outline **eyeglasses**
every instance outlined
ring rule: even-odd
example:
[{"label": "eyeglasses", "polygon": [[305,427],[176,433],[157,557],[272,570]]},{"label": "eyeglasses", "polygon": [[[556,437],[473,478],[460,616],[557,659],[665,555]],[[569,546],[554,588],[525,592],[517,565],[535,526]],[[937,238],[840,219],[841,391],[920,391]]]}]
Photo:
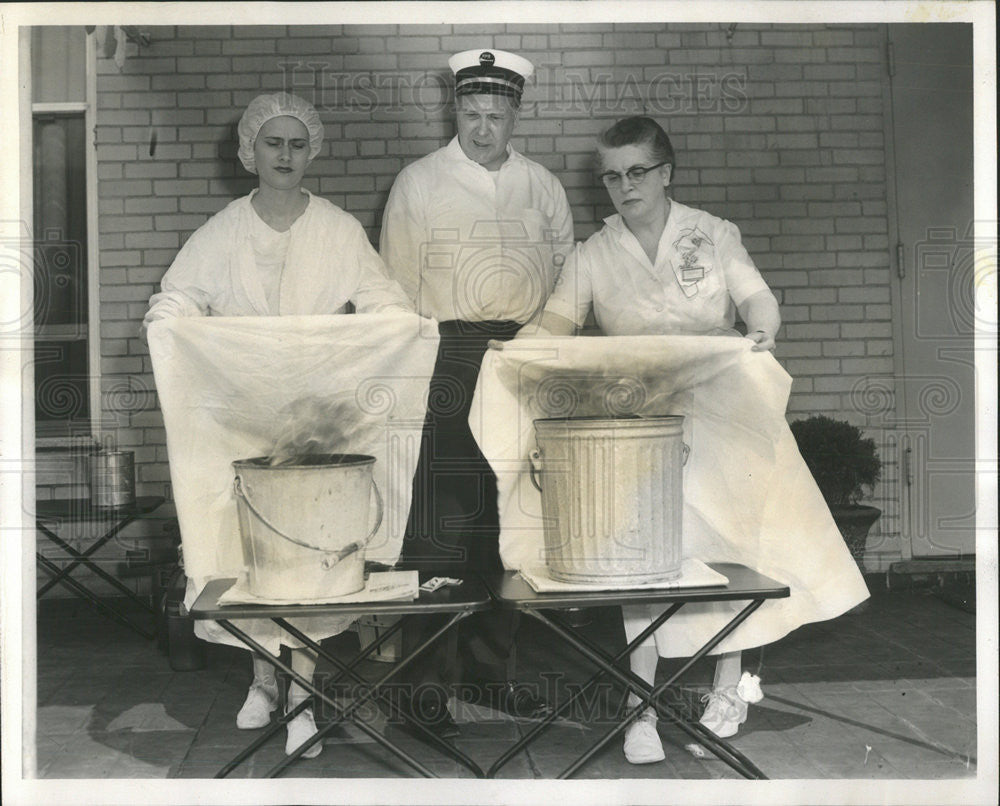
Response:
[{"label": "eyeglasses", "polygon": [[607,188],[618,187],[626,176],[632,185],[638,185],[642,183],[649,172],[670,163],[665,161],[648,167],[636,166],[631,167],[623,174],[617,172],[611,171],[600,174],[600,178]]}]

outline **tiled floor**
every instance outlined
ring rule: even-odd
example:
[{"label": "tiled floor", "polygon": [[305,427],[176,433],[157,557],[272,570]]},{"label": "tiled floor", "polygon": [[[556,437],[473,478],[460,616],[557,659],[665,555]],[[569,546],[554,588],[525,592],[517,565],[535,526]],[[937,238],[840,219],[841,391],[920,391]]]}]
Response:
[{"label": "tiled floor", "polygon": [[[975,616],[922,591],[891,591],[875,588],[868,608],[829,622],[805,626],[775,645],[744,653],[744,667],[760,674],[766,698],[755,707],[733,743],[773,779],[934,779],[975,777],[977,767],[976,718]],[[245,651],[211,645],[205,670],[175,673],[156,645],[93,613],[85,603],[41,606],[38,639],[38,774],[40,778],[207,778],[257,734],[235,729],[234,716],[245,694],[250,669]],[[598,699],[555,724],[542,740],[501,769],[501,779],[552,779],[612,721],[619,695],[606,688]],[[663,763],[635,766],[625,763],[619,738],[608,743],[575,777],[587,779],[727,779],[739,776],[715,757],[699,758],[684,747],[689,741],[676,727],[660,723],[668,758]],[[413,771],[351,725],[329,739],[318,759],[298,761],[285,777],[379,778],[412,776]],[[525,622],[520,649],[523,680],[544,686],[558,697],[590,675],[568,649],[553,645],[539,624]],[[482,708],[462,706],[456,715],[463,731],[458,746],[485,767],[531,725]],[[471,774],[455,762],[441,758],[370,709],[372,725],[391,736],[438,775],[460,778]],[[260,777],[283,757],[283,732],[232,774],[233,778]],[[587,633],[599,641],[621,641],[621,619],[613,608],[588,611]],[[705,660],[693,669],[681,694],[695,703],[711,678],[712,664]],[[554,677],[545,670],[576,669],[569,677]],[[370,663],[371,671],[384,670],[385,664]],[[661,675],[675,662],[662,661]],[[356,641],[351,633],[336,640]]]}]

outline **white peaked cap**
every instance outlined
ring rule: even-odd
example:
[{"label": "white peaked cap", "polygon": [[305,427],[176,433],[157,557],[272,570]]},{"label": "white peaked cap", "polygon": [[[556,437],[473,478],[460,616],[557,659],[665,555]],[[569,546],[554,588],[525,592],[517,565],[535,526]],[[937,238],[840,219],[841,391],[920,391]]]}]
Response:
[{"label": "white peaked cap", "polygon": [[531,62],[516,54],[505,51],[485,48],[464,51],[452,56],[448,63],[456,78],[456,96],[475,93],[500,94],[519,98],[523,92],[525,80],[533,75],[534,68]]}]

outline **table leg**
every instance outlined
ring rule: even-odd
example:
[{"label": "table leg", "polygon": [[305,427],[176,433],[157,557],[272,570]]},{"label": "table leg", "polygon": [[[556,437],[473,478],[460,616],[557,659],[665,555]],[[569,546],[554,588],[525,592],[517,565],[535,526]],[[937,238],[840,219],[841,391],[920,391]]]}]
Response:
[{"label": "table leg", "polygon": [[[689,713],[680,714],[679,709],[663,701],[662,697],[694,664],[703,657],[740,623],[731,621],[728,625],[666,681],[654,690],[647,683],[636,676],[629,670],[617,670],[632,683],[626,688],[634,691],[642,698],[642,702],[626,712],[618,727],[606,737],[601,746],[612,737],[620,733],[650,705],[654,706],[661,717],[668,719],[691,737],[708,746],[716,756],[748,778],[763,779],[767,778],[745,755],[704,727]],[[613,658],[601,648],[579,634],[573,636],[593,655],[592,659],[599,657],[609,664],[616,663],[622,656],[623,652]],[[763,600],[757,600],[738,615],[744,618],[759,607]],[[639,636],[633,643],[641,642],[643,636]],[[631,649],[626,647],[625,653],[630,653]],[[600,676],[605,672],[599,671],[596,676]]]},{"label": "table leg", "polygon": [[[414,652],[372,685],[372,691],[356,699],[346,708],[342,708],[309,680],[295,672],[287,665],[267,652],[259,643],[228,621],[218,620],[218,624],[247,646],[257,652],[274,667],[280,670],[333,710],[336,718],[285,759],[266,773],[266,777],[275,777],[286,767],[298,758],[327,732],[344,720],[349,718],[364,732],[425,777],[436,777],[434,773],[362,720],[354,717],[355,712],[378,692],[385,682],[393,677],[407,664],[435,640],[469,613],[458,612]],[[226,774],[252,752],[248,747],[239,757],[225,767],[216,777]],[[314,642],[307,639],[317,653],[329,661],[334,660]],[[253,744],[254,750],[264,742],[259,740]],[[281,724],[291,717],[289,713]],[[301,707],[306,708],[307,700]],[[277,623],[280,619],[272,619]]]},{"label": "table leg", "polygon": [[647,704],[662,705],[671,715],[679,718],[679,727],[690,735],[694,735],[705,743],[725,763],[747,778],[766,778],[759,770],[747,761],[747,765],[733,762],[741,759],[741,755],[724,740],[717,737],[708,738],[709,732],[688,718],[671,707],[659,702],[659,698],[675,681],[730,634],[751,614],[763,604],[764,600],[754,600],[745,607],[697,652],[666,682],[653,689],[630,672],[624,673],[608,661],[615,661],[601,649],[535,610],[526,611],[547,626],[603,671],[639,695],[643,703],[627,712],[621,723],[606,734],[581,755],[579,759],[558,775],[560,779],[569,777],[614,737],[620,734],[643,711]]},{"label": "table leg", "polygon": [[[146,630],[103,601],[87,588],[72,578],[64,577],[58,581],[81,598],[89,602],[110,617],[148,639],[155,638],[155,632]],[[61,570],[52,561],[40,554],[36,554],[36,560],[43,569],[54,576],[59,576]]]},{"label": "table leg", "polygon": [[767,776],[746,756],[728,742],[718,737],[688,714],[682,715],[669,705],[657,704],[668,711],[680,729],[702,744],[707,746],[709,750],[721,760],[746,778],[753,780],[767,780]]},{"label": "table leg", "polygon": [[[268,771],[267,777],[275,777],[300,756],[307,749],[344,720],[349,718],[356,724],[363,726],[362,722],[352,715],[367,702],[380,694],[380,689],[392,678],[397,676],[409,663],[415,659],[441,636],[461,620],[467,617],[470,613],[455,613],[451,619],[412,652],[408,657],[401,660],[381,678],[370,686],[369,691],[362,693],[329,724],[322,729],[309,741]],[[483,777],[482,770],[468,757],[452,745],[440,738],[431,734],[420,725],[422,731],[430,737],[439,747],[468,768],[478,777]],[[338,660],[324,651],[320,645],[299,631],[283,619],[276,618],[272,620],[326,660],[335,665],[341,665]],[[382,745],[405,760],[407,754],[391,741],[382,736]],[[402,628],[402,623],[393,626],[397,629]],[[331,702],[324,697],[324,702]]]},{"label": "table leg", "polygon": [[266,730],[225,765],[213,776],[217,779],[224,778],[247,759],[254,754],[288,723],[312,704],[311,699],[306,699],[292,710],[279,716],[277,720],[271,723]]},{"label": "table leg", "polygon": [[[69,544],[41,523],[36,521],[36,528],[45,535],[48,540],[74,559],[69,565],[59,571],[55,578],[51,579],[37,591],[36,598],[39,598],[56,584],[69,575],[82,564],[131,597],[138,600],[135,594],[114,577],[103,570],[89,559],[89,558],[135,519],[130,517],[121,521],[114,527],[97,540],[82,553],[77,551]],[[152,608],[143,603],[146,608],[153,612]]]},{"label": "table leg", "polygon": [[[346,711],[341,708],[308,680],[294,671],[291,667],[269,653],[256,641],[227,620],[217,620],[218,624],[248,647],[254,650],[270,664],[285,674],[331,708],[335,714],[340,714],[340,722],[346,715]],[[425,777],[435,777],[433,773],[403,751],[393,746],[393,751]],[[385,744],[386,740],[375,730],[362,721],[356,719],[355,724],[367,734],[380,743]],[[294,752],[288,759],[288,763],[296,759],[323,735],[318,733]],[[264,777],[275,777],[277,773],[272,769]]]},{"label": "table leg", "polygon": [[[487,772],[486,778],[494,778],[499,770],[519,752],[534,741],[537,736],[596,684],[604,675],[603,670],[598,670],[577,692],[548,715],[495,761]],[[611,660],[615,663],[626,657],[667,620],[682,607],[684,603],[675,603],[662,613],[616,656]]]},{"label": "table leg", "polygon": [[[237,767],[254,754],[288,723],[314,703],[313,699],[309,698],[298,705],[291,711],[282,715],[272,723],[250,744],[216,773],[215,778],[225,778]],[[399,627],[399,622],[385,631],[358,655],[350,665],[351,669],[377,651],[378,647],[393,636]],[[328,685],[334,685],[346,676],[342,671]]]},{"label": "table leg", "polygon": [[[362,692],[361,704],[375,697],[387,704],[393,714],[416,726],[422,734],[440,749],[465,766],[479,778],[485,777],[481,768],[470,758],[449,742],[433,733],[418,722],[412,720],[394,703],[390,697],[378,690],[393,677],[397,675],[459,620],[453,620],[415,649],[408,657],[401,660],[377,684],[372,684],[353,670],[362,657],[347,665],[322,650],[319,645],[283,619],[273,619],[276,623],[340,670],[341,674],[333,682],[349,675],[357,682],[364,684],[369,690]],[[404,626],[402,619],[387,630],[383,637],[387,639]],[[335,727],[336,723],[324,728],[324,732]],[[464,617],[469,614],[460,614]]]}]

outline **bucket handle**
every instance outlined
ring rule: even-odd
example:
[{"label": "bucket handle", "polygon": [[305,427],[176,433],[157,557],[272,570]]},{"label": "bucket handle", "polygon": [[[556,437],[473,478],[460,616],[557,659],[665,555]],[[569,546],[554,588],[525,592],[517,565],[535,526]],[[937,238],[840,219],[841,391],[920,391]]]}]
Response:
[{"label": "bucket handle", "polygon": [[323,569],[328,570],[351,554],[363,548],[374,536],[380,527],[384,516],[384,505],[383,498],[376,482],[373,477],[372,484],[376,497],[377,511],[376,522],[369,533],[363,541],[355,541],[340,549],[335,552],[313,545],[292,537],[278,528],[272,523],[255,507],[243,485],[242,477],[238,473],[234,480],[234,490],[237,496],[242,498],[253,513],[270,529],[281,537],[298,546],[326,554],[322,562]]},{"label": "bucket handle", "polygon": [[[529,461],[530,479],[533,485],[540,492],[542,492],[542,488],[538,479],[538,474],[542,471],[541,462],[542,454],[538,448],[534,448],[529,453]],[[690,446],[686,443],[682,443],[682,466],[687,464],[690,453]]]},{"label": "bucket handle", "polygon": [[543,492],[539,482],[537,474],[541,472],[541,453],[538,448],[534,448],[529,453],[529,460],[530,478],[532,483],[539,492]]}]

